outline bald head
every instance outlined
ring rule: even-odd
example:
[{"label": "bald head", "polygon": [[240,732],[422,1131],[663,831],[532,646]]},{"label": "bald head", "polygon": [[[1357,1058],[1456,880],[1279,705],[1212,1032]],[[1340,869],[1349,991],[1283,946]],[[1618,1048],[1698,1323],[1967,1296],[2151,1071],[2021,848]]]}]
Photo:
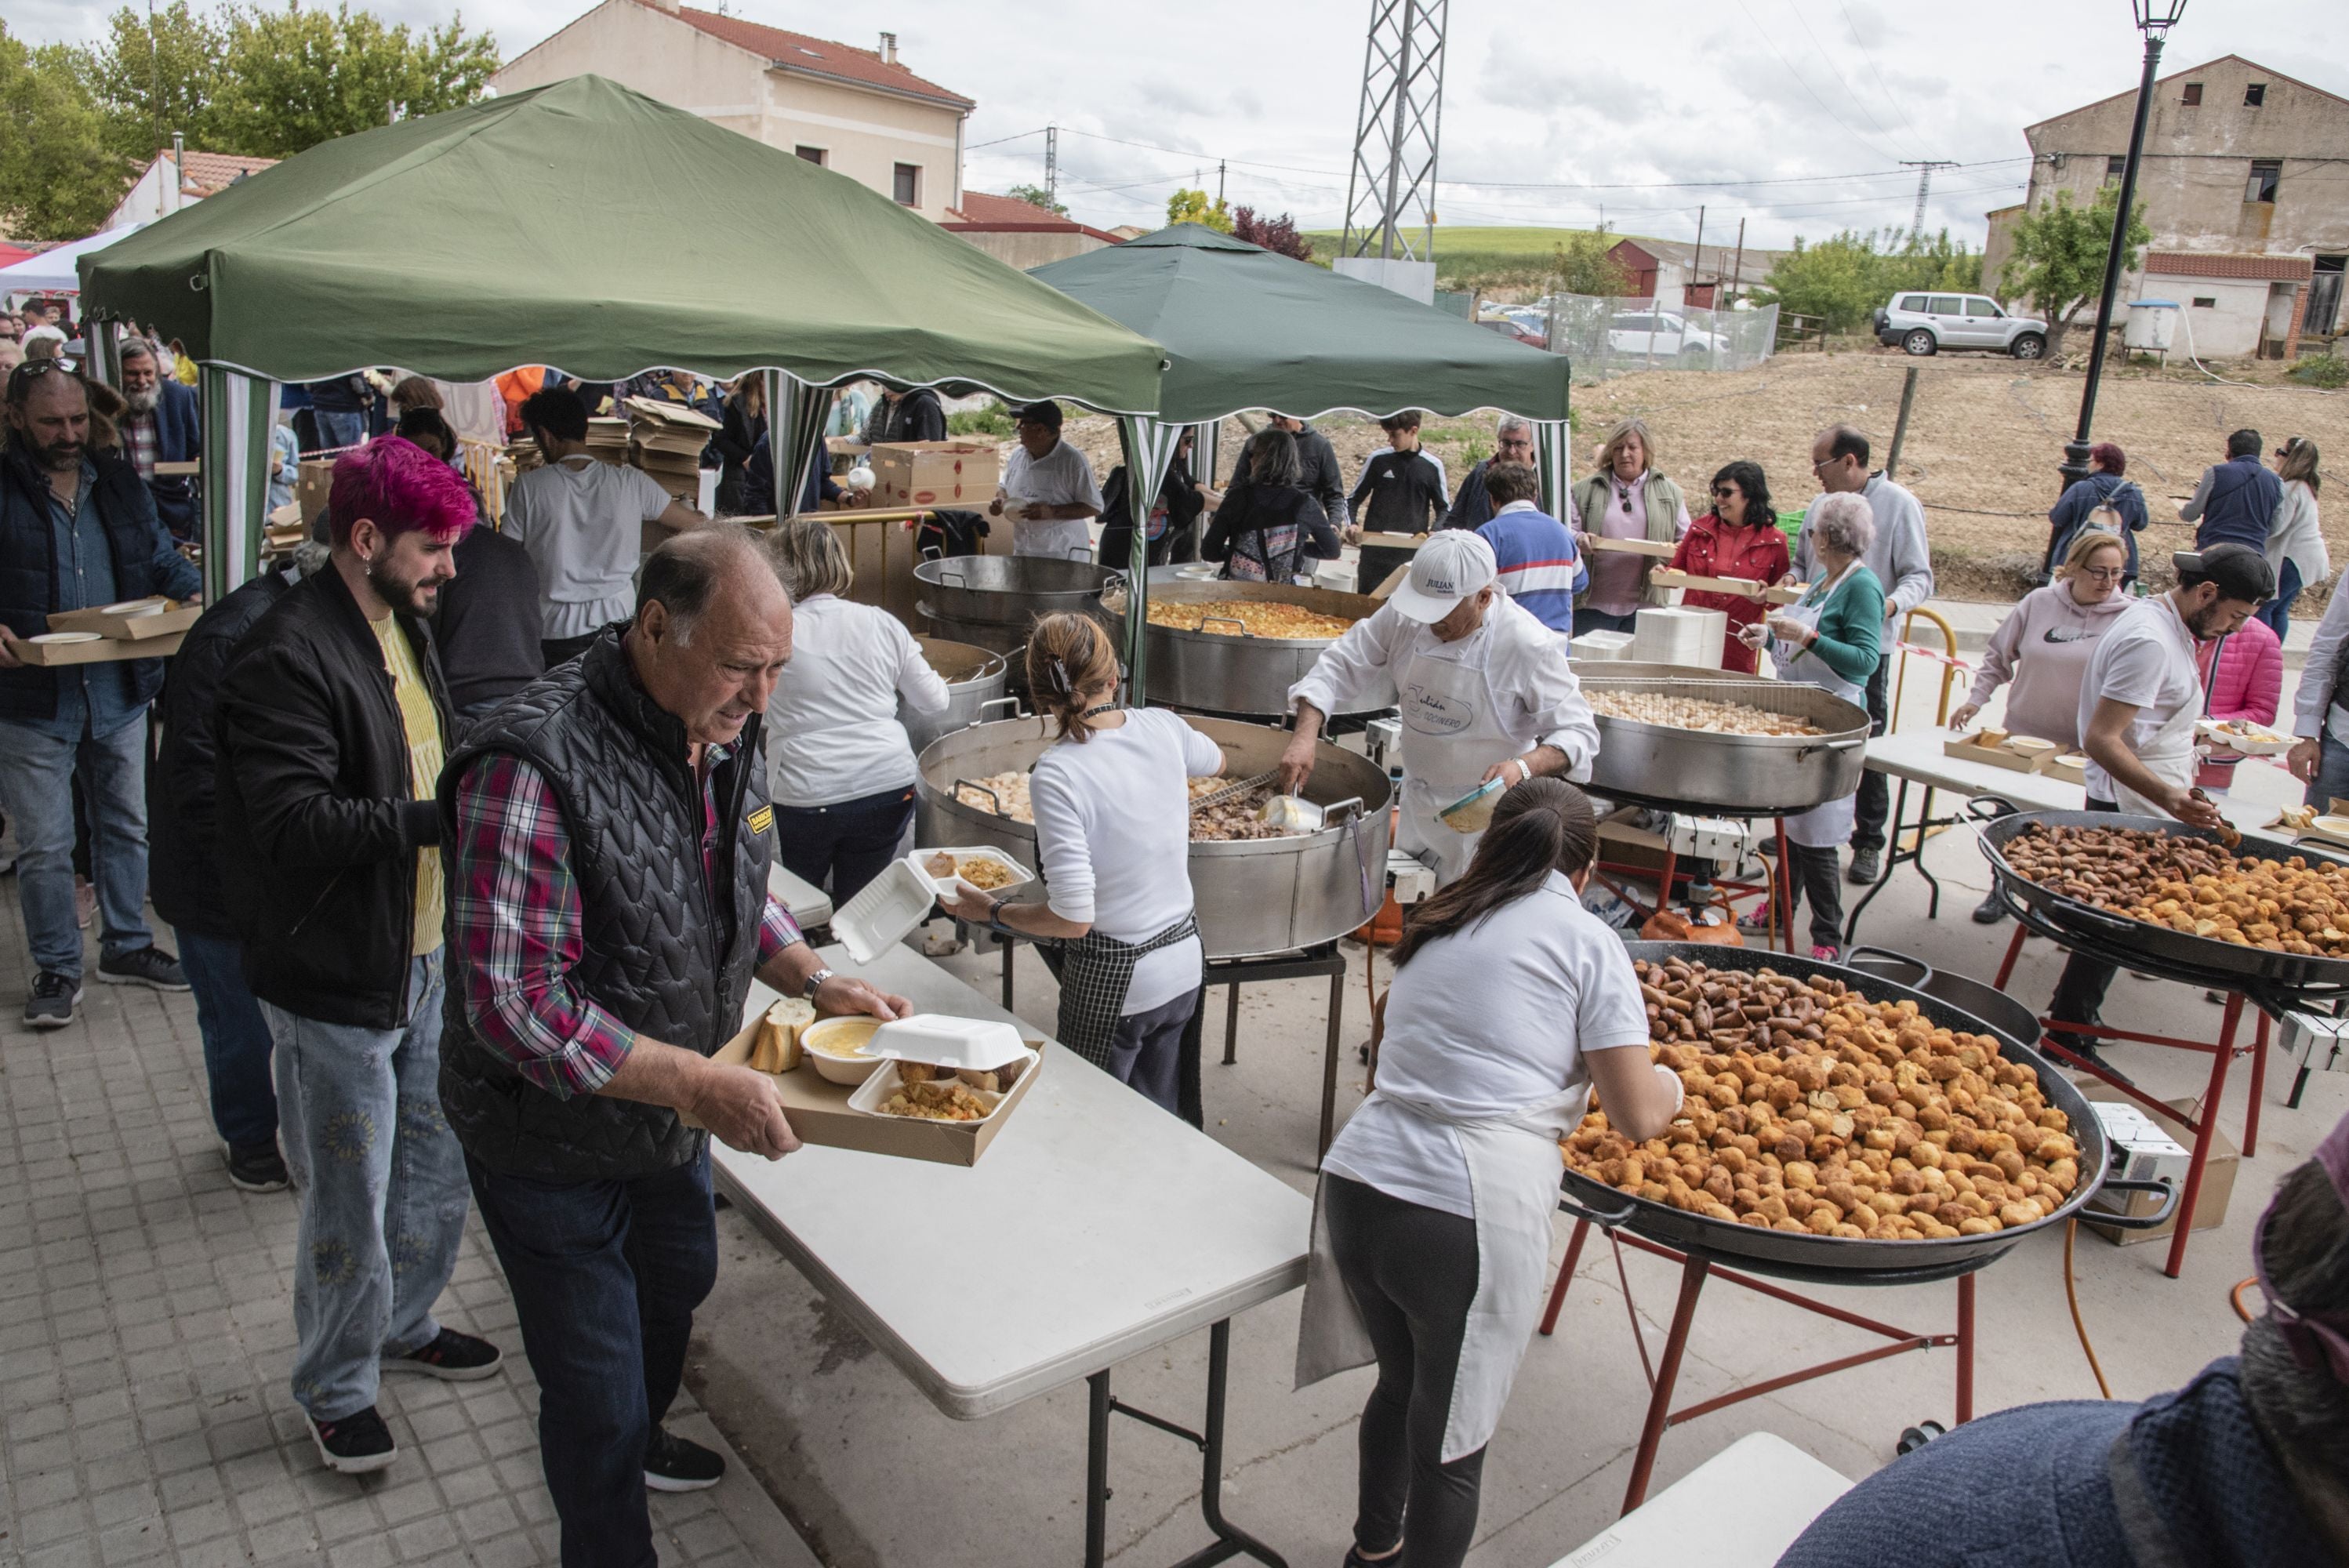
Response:
[{"label": "bald head", "polygon": [[640,576],[637,611],[627,639],[629,655],[647,690],[657,705],[682,721],[693,743],[731,744],[752,715],[764,709],[791,652],[792,615],[790,599],[754,533],[738,524],[710,524],[673,536],[647,558]]}]

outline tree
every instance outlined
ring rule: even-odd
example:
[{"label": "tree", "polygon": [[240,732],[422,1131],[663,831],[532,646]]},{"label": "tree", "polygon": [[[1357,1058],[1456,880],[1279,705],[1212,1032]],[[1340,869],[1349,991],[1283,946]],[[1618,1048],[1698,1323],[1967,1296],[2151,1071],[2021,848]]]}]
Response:
[{"label": "tree", "polygon": [[1026,202],[1062,217],[1069,216],[1069,208],[1058,201],[1041,186],[1024,183],[1010,186],[1006,193],[1009,198]]},{"label": "tree", "polygon": [[1206,191],[1178,188],[1167,201],[1167,222],[1170,226],[1185,222],[1201,224],[1221,232],[1229,233],[1233,229],[1233,221],[1221,198],[1210,202]]},{"label": "tree", "polygon": [[85,68],[92,94],[107,118],[109,144],[125,159],[142,165],[180,133],[192,146],[210,150],[244,150],[223,146],[214,105],[220,88],[227,30],[215,16],[192,14],[186,0],[174,0],[169,7],[147,15],[124,7],[110,17],[105,39],[86,53]]},{"label": "tree", "polygon": [[106,120],[90,96],[79,57],[63,45],[30,48],[0,24],[0,230],[26,239],[65,242],[96,231],[122,195],[126,177],[124,160],[109,149]]},{"label": "tree", "polygon": [[486,33],[468,34],[458,13],[445,25],[414,36],[406,25],[388,26],[371,12],[305,10],[293,0],[282,13],[256,6],[229,10],[218,104],[217,150],[285,158],[330,139],[383,125],[390,119],[438,113],[479,98],[499,62],[495,39]]},{"label": "tree", "polygon": [[1573,232],[1554,247],[1551,265],[1554,289],[1557,292],[1592,297],[1610,298],[1627,294],[1631,283],[1630,273],[1609,253],[1617,241],[1603,223],[1596,231]]},{"label": "tree", "polygon": [[1309,262],[1313,259],[1313,248],[1309,241],[1299,232],[1291,214],[1284,213],[1277,219],[1259,218],[1253,208],[1243,205],[1233,213],[1232,232],[1237,238],[1293,259]]},{"label": "tree", "polygon": [[1814,244],[1798,236],[1792,251],[1775,264],[1756,297],[1779,304],[1785,312],[1822,318],[1826,332],[1856,332],[1898,291],[1916,288],[1979,289],[1982,260],[1943,232],[1930,240],[1896,231],[1871,232],[1846,230]]},{"label": "tree", "polygon": [[[2118,208],[2118,184],[2106,183],[2085,210],[2074,206],[2070,191],[2059,189],[2051,200],[2015,222],[2013,252],[2002,273],[2001,288],[2028,299],[2049,325],[2048,354],[2057,353],[2072,315],[2100,293]],[[2140,202],[2130,215],[2121,264],[2124,273],[2137,266],[2140,249],[2152,238]]]}]

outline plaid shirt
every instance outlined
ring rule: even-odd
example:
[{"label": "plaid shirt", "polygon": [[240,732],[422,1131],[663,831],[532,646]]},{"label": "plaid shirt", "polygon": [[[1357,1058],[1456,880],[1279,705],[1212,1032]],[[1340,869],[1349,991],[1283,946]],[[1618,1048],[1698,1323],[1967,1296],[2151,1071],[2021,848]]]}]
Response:
[{"label": "plaid shirt", "polygon": [[[594,1091],[609,1080],[633,1045],[635,1033],[585,993],[572,976],[583,955],[583,913],[561,812],[542,772],[517,758],[493,754],[474,764],[459,787],[449,930],[468,961],[466,1013],[482,1039],[530,1082],[562,1098]],[[762,910],[759,937],[759,964],[804,938],[788,913],[771,894]],[[727,748],[711,747],[702,773],[704,872],[709,878],[719,840],[712,773]]]},{"label": "plaid shirt", "polygon": [[151,483],[154,480],[157,457],[157,418],[152,410],[141,413],[134,412],[126,416],[121,424],[121,432],[127,452],[141,480]]}]

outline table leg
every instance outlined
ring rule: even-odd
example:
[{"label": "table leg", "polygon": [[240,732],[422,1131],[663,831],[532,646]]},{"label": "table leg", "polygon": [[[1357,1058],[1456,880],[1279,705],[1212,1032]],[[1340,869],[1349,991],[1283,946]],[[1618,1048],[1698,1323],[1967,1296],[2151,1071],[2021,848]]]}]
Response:
[{"label": "table leg", "polygon": [[[1923,856],[1931,823],[1935,791],[1933,787],[1928,786],[1925,790],[1917,829],[1917,844],[1911,859],[1930,888],[1928,919],[1937,919],[1940,887],[1937,880],[1923,864]],[[1893,856],[1889,852],[1883,874],[1888,880],[1893,868]],[[1888,841],[1888,850],[1893,841]]]},{"label": "table leg", "polygon": [[1621,1511],[1627,1514],[1643,1502],[1661,1440],[1671,1413],[1671,1404],[1699,1295],[1710,1268],[1709,1259],[1700,1253],[1691,1253],[1685,1258],[1682,1279],[1670,1333],[1662,1354]]},{"label": "table leg", "polygon": [[1203,1444],[1203,1467],[1200,1508],[1205,1522],[1217,1538],[1216,1542],[1181,1562],[1175,1568],[1204,1568],[1244,1553],[1275,1568],[1286,1568],[1285,1560],[1267,1545],[1229,1522],[1222,1513],[1220,1503],[1221,1468],[1229,1355],[1229,1320],[1225,1320],[1211,1326],[1209,1382]]},{"label": "table leg", "polygon": [[1085,1568],[1101,1568],[1105,1560],[1106,1507],[1108,1499],[1109,1426],[1111,1410],[1110,1373],[1106,1369],[1089,1377],[1085,1538]]},{"label": "table leg", "polygon": [[[1879,876],[1848,914],[1844,932],[1845,943],[1848,946],[1853,941],[1860,916],[1889,882],[1898,863],[1900,826],[1904,814],[1909,781],[1904,778],[1899,786],[1888,827],[1888,836]],[[1921,843],[1922,824],[1920,820],[1920,831]]]},{"label": "table leg", "polygon": [[1001,987],[1002,1006],[1008,1010],[1014,1009],[1014,961],[1016,944],[1009,938],[999,938],[1001,945],[1002,960]]},{"label": "table leg", "polygon": [[1236,981],[1227,987],[1226,1027],[1222,1064],[1226,1066],[1237,1065],[1237,1025],[1240,998],[1239,982]]},{"label": "table leg", "polygon": [[1317,1155],[1325,1154],[1333,1138],[1335,1104],[1338,1086],[1345,975],[1342,970],[1332,975],[1326,1036],[1319,1128]]},{"label": "table leg", "polygon": [[1552,1335],[1590,1226],[1588,1220],[1578,1219],[1538,1330],[1544,1336]]},{"label": "table leg", "polygon": [[1957,1424],[1965,1424],[1972,1418],[1975,1329],[1975,1274],[1969,1273],[1960,1276],[1957,1284],[1956,1398],[1955,1411]]},{"label": "table leg", "polygon": [[1777,855],[1773,885],[1775,935],[1785,943],[1785,951],[1792,954],[1795,950],[1794,898],[1787,836],[1784,817],[1774,819]]},{"label": "table leg", "polygon": [[2240,993],[2230,993],[2225,1006],[2221,1033],[2214,1056],[2211,1077],[2199,1115],[2200,1130],[2195,1138],[2183,1193],[2178,1203],[2172,1243],[2163,1272],[2173,1280],[2180,1275],[2207,1162],[2210,1140],[2217,1129],[2219,1110],[2231,1058],[2232,1046],[2244,1002]]},{"label": "table leg", "polygon": [[1998,971],[1994,984],[1995,988],[2003,992],[2021,953],[2027,933],[2026,929],[2018,922],[2008,948]]},{"label": "table leg", "polygon": [[2292,1089],[2287,1100],[2287,1109],[2300,1109],[2302,1093],[2312,1075],[2313,1068],[2303,1066],[2298,1068]]},{"label": "table leg", "polygon": [[2245,1134],[2240,1153],[2245,1160],[2256,1155],[2264,1091],[2264,1080],[2271,1039],[2271,1018],[2262,1009],[2259,1015],[2253,1045],[2251,1074],[2249,1087],[2251,1099],[2246,1119]]}]

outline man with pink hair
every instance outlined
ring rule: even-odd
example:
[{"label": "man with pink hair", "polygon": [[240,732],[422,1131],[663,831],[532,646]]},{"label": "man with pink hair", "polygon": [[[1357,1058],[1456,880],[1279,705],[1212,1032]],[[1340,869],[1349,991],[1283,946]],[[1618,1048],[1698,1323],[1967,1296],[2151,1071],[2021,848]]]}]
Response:
[{"label": "man with pink hair", "polygon": [[329,497],[330,565],[291,587],[236,645],[212,721],[219,755],[218,851],[226,902],[273,1041],[281,1141],[301,1202],[294,1308],[298,1344],[291,1381],[326,1466],[347,1473],[383,1469],[396,1457],[393,1438],[375,1408],[382,1370],[467,1380],[494,1374],[502,1354],[487,1342],[439,1326],[431,1308],[452,1271],[468,1202],[462,1156],[439,1106],[444,896],[436,793],[452,716],[427,620],[454,571],[452,549],[475,521],[473,497],[458,473],[407,440],[387,436],[337,459]]}]

